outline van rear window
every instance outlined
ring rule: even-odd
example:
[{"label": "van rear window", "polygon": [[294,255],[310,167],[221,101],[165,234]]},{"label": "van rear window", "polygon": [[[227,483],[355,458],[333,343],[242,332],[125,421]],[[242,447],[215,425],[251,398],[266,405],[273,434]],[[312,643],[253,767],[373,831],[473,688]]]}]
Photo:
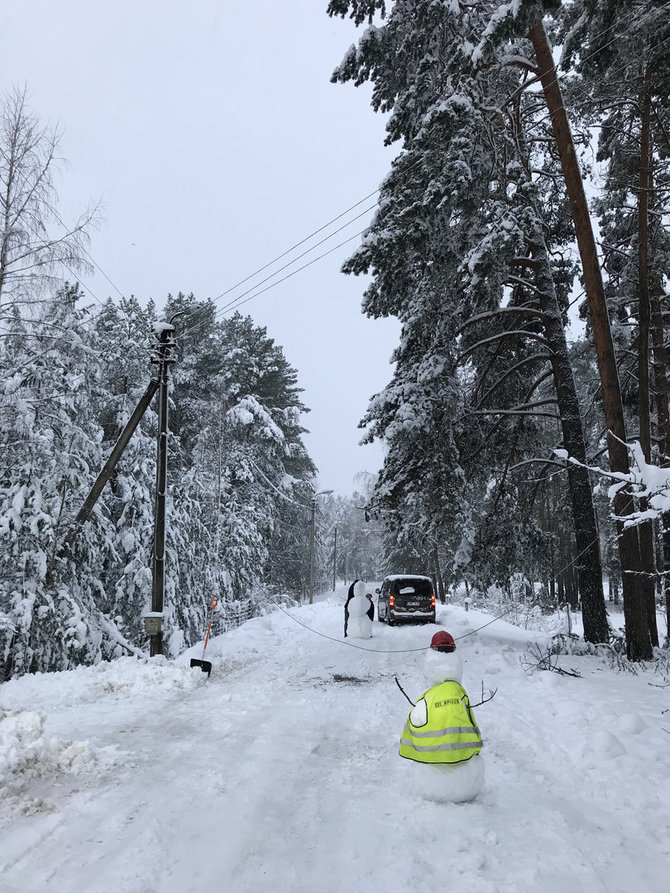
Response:
[{"label": "van rear window", "polygon": [[428,580],[417,580],[413,582],[406,580],[398,580],[394,586],[395,595],[416,595],[417,597],[428,598],[432,595],[432,583]]}]

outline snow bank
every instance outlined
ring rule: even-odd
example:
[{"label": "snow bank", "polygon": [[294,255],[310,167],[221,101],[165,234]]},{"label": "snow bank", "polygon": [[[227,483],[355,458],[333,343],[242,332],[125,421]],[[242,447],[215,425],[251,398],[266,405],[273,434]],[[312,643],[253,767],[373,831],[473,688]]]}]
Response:
[{"label": "snow bank", "polygon": [[64,772],[78,773],[90,769],[96,763],[96,758],[88,742],[64,742],[55,737],[46,737],[44,733],[45,716],[39,712],[24,710],[0,711],[0,801],[15,794],[20,787],[16,783],[26,778],[38,778],[49,777]]},{"label": "snow bank", "polygon": [[79,703],[83,704],[102,700],[126,698],[152,692],[188,692],[198,687],[202,682],[197,674],[164,658],[156,658],[146,661],[124,656],[111,662],[102,662],[92,667],[80,666],[65,672],[30,674],[13,680],[0,689],[0,705],[22,707],[29,704],[46,711]]}]

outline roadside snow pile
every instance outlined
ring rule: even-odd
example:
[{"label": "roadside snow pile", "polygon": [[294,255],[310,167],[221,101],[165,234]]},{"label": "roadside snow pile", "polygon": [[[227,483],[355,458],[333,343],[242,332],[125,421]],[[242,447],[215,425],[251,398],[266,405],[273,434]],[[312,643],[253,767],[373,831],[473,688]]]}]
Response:
[{"label": "roadside snow pile", "polygon": [[52,713],[55,709],[81,704],[123,699],[151,692],[169,694],[192,691],[202,685],[201,675],[158,656],[146,661],[130,657],[123,657],[110,662],[102,662],[92,667],[77,667],[70,670],[44,674],[31,674],[12,680],[11,686],[3,686],[1,708],[25,709],[27,705]]},{"label": "roadside snow pile", "polygon": [[26,777],[33,778],[51,776],[63,772],[79,773],[92,767],[96,760],[88,742],[64,742],[55,737],[45,738],[44,733],[45,716],[35,711],[21,710],[0,711],[0,800],[16,792],[16,782]]},{"label": "roadside snow pile", "polygon": [[88,683],[86,697],[98,698],[100,694],[125,696],[140,694],[146,692],[190,692],[201,686],[203,680],[188,668],[179,666],[163,657],[155,657],[148,661],[139,661],[131,656],[108,662],[103,662],[90,669],[80,668],[84,677]]},{"label": "roadside snow pile", "polygon": [[[96,729],[114,722],[117,716],[122,723],[128,720],[127,703],[141,704],[135,724],[139,726],[149,703],[155,708],[165,701],[169,703],[204,684],[201,674],[156,657],[151,662],[128,658],[121,658],[111,662],[54,673],[25,675],[3,685],[0,691],[0,803],[11,803],[13,807],[29,814],[52,809],[42,799],[60,775],[58,786],[68,778],[65,788],[82,785],[89,786],[93,775],[106,779],[123,758],[120,739],[101,748],[88,742],[95,739]],[[80,719],[85,708],[95,717],[92,725],[83,727]]]}]

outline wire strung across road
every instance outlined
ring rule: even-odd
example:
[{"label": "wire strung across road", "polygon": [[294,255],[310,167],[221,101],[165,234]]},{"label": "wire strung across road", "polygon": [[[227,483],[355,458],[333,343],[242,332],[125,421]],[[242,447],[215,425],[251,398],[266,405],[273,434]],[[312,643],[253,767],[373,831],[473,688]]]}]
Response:
[{"label": "wire strung across road", "polygon": [[[276,602],[272,602],[273,605],[281,610],[295,622],[314,634],[343,645],[373,653],[404,653],[424,651],[429,649],[431,645],[410,649],[396,649],[388,650],[367,648],[323,633],[310,627],[292,615],[284,608]],[[480,626],[459,636],[454,636],[454,640],[458,641],[478,632],[504,617],[516,609],[516,605],[512,605],[506,610]],[[566,570],[577,562],[581,555],[588,551],[597,540],[596,538],[553,576],[556,582],[559,576]]]},{"label": "wire strung across road", "polygon": [[[271,603],[278,608],[298,624],[314,634],[334,642],[371,653],[387,654],[392,653],[405,653],[425,651],[430,650],[430,645],[417,648],[401,649],[381,649],[367,648],[361,645],[357,645],[351,642],[325,634],[308,626],[276,602]],[[455,642],[475,633],[510,613],[517,606],[512,606],[502,613],[481,626],[466,633],[460,636],[454,636]]]}]

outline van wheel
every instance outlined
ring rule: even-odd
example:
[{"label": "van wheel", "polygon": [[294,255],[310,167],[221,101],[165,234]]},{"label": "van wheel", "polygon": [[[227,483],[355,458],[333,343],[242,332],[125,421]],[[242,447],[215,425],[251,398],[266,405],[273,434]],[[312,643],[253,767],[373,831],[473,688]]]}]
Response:
[{"label": "van wheel", "polygon": [[396,621],[387,616],[387,622],[390,628],[396,624]]}]

